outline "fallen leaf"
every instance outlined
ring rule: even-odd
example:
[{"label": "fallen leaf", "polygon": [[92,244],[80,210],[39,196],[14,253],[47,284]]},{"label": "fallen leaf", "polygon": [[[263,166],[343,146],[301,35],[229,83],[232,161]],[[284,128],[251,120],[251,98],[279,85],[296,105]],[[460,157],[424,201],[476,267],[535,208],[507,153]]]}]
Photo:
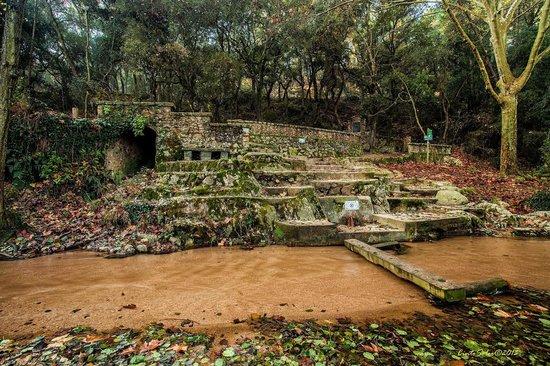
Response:
[{"label": "fallen leaf", "polygon": [[185,352],[188,348],[188,346],[183,344],[174,344],[170,349],[174,350],[176,352],[181,353]]},{"label": "fallen leaf", "polygon": [[161,346],[163,342],[159,340],[154,339],[149,342],[144,343],[140,349],[140,353],[143,353],[155,350],[156,349]]},{"label": "fallen leaf", "polygon": [[499,317],[506,318],[510,318],[514,316],[503,310],[499,309],[495,311],[494,310],[494,315]]},{"label": "fallen leaf", "polygon": [[549,309],[545,307],[540,305],[534,304],[529,304],[529,307],[540,312],[547,312],[548,310]]}]

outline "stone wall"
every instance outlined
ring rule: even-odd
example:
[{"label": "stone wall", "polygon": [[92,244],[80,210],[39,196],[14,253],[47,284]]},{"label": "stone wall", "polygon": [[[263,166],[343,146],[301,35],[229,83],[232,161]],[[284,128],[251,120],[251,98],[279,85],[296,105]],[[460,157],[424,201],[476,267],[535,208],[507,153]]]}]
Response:
[{"label": "stone wall", "polygon": [[272,151],[288,155],[298,155],[312,157],[337,156],[357,156],[363,154],[360,133],[356,133],[284,124],[241,120],[230,120],[225,123],[211,123],[211,114],[200,112],[172,112],[173,105],[169,103],[145,102],[115,102],[103,101],[98,103],[98,116],[106,116],[115,109],[130,113],[146,114],[149,119],[149,125],[156,133],[156,162],[218,158],[249,151]]},{"label": "stone wall", "polygon": [[155,128],[157,132],[157,161],[185,160],[189,151],[216,151],[233,152],[239,149],[242,144],[243,138],[242,129],[234,126],[222,124],[211,124],[211,113],[179,112],[157,114],[155,121]]},{"label": "stone wall", "polygon": [[249,143],[249,145],[268,148],[287,155],[299,155],[311,157],[336,156],[357,156],[362,154],[362,145],[359,133],[355,133],[309,127],[297,126],[285,124],[240,120],[227,120],[228,125],[239,126],[243,128],[244,137],[244,141]]},{"label": "stone wall", "polygon": [[416,161],[426,161],[429,157],[429,161],[434,162],[441,162],[446,156],[450,156],[452,152],[452,146],[443,144],[429,144],[429,156],[427,155],[428,147],[426,143],[414,143],[410,142],[407,147],[409,155]]},{"label": "stone wall", "polygon": [[96,101],[95,103],[97,107],[97,117],[103,117],[107,114],[112,111],[123,111],[133,113],[144,113],[148,114],[157,113],[167,113],[171,112],[174,107],[174,104],[169,102],[141,102],[119,101]]}]

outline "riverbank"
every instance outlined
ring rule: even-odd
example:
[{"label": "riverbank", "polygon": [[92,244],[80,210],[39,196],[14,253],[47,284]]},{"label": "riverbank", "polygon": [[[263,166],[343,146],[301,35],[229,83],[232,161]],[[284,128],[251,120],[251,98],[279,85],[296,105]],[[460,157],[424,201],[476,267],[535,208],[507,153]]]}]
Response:
[{"label": "riverbank", "polygon": [[293,365],[335,364],[380,365],[403,363],[417,364],[421,363],[455,365],[468,363],[489,364],[543,364],[548,361],[548,333],[550,322],[547,306],[550,301],[549,293],[514,289],[510,295],[494,297],[481,296],[468,300],[462,304],[441,308],[441,314],[429,316],[418,313],[402,321],[374,321],[350,322],[346,317],[334,322],[312,321],[294,322],[280,317],[263,317],[246,320],[247,331],[239,336],[231,336],[226,333],[190,333],[188,328],[153,325],[140,330],[120,329],[107,332],[100,332],[81,327],[57,333],[55,337],[39,337],[18,341],[0,339],[0,363],[4,365],[73,364],[87,363],[128,365],[165,364],[241,365],[248,364]]}]

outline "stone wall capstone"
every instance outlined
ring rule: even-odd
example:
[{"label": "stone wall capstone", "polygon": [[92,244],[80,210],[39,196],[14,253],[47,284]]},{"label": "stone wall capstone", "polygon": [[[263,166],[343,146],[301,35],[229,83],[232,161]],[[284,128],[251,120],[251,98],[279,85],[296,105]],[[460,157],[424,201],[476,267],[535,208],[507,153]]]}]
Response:
[{"label": "stone wall capstone", "polygon": [[362,146],[360,133],[356,133],[284,124],[242,120],[227,120],[228,124],[242,127],[245,134],[245,141],[248,140],[249,144],[262,146],[287,155],[300,155],[310,157],[339,156],[358,156],[362,154]]}]

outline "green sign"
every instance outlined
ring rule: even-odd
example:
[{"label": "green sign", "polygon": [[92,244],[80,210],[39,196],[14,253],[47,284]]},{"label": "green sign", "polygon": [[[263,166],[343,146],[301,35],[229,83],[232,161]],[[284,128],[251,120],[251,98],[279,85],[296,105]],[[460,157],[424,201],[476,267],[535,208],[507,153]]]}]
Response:
[{"label": "green sign", "polygon": [[424,140],[427,141],[432,141],[433,139],[433,132],[432,130],[428,128],[425,135],[424,136]]}]

